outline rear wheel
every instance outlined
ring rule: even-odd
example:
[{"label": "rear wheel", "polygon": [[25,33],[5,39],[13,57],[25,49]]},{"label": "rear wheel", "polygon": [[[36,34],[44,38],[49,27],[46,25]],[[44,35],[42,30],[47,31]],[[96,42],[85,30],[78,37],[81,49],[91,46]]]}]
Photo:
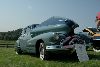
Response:
[{"label": "rear wheel", "polygon": [[17,47],[16,50],[16,54],[22,54],[22,51],[20,47]]},{"label": "rear wheel", "polygon": [[40,59],[43,60],[47,60],[48,59],[48,55],[45,48],[43,41],[41,44],[40,42],[39,52],[40,50]]}]

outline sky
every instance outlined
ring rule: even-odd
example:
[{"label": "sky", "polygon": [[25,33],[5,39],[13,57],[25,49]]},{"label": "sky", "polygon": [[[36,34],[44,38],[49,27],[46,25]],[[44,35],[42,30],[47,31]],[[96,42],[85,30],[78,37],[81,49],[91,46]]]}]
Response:
[{"label": "sky", "polygon": [[100,12],[100,0],[0,0],[0,32],[5,32],[15,30],[19,28],[23,28],[29,25],[34,24],[39,24],[49,18],[53,16],[57,16],[64,17],[74,20],[75,22],[79,24],[79,28],[77,28],[77,31],[81,31],[83,29],[87,27],[96,27],[95,20],[95,19],[97,12]]}]

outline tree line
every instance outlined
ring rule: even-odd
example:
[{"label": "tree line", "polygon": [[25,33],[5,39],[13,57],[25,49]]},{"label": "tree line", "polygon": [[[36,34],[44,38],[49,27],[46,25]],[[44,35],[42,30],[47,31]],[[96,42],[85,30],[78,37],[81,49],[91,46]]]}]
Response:
[{"label": "tree line", "polygon": [[0,40],[17,40],[20,35],[21,35],[22,29],[23,28],[21,28],[16,30],[5,32],[0,32]]}]

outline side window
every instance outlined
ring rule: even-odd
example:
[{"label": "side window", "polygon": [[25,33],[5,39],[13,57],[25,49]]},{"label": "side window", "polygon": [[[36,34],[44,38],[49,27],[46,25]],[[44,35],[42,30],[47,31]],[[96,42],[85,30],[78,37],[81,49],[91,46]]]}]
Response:
[{"label": "side window", "polygon": [[22,32],[22,35],[26,33],[26,29],[24,28]]},{"label": "side window", "polygon": [[31,30],[31,28],[29,27],[27,28],[26,29],[26,33],[29,33]]},{"label": "side window", "polygon": [[34,38],[32,37],[36,36],[36,32],[30,32],[31,37]]},{"label": "side window", "polygon": [[24,31],[24,34],[26,34],[26,28]]},{"label": "side window", "polygon": [[32,28],[33,29],[37,26],[35,25],[33,25]]}]

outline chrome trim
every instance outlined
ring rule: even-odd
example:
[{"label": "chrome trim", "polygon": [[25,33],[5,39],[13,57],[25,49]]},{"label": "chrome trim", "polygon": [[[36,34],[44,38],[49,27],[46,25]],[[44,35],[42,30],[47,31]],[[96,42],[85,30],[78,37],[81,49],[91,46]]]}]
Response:
[{"label": "chrome trim", "polygon": [[66,50],[73,49],[75,47],[73,45],[69,45],[69,47],[65,46],[57,45],[49,45],[51,46],[46,46],[46,50],[49,51],[53,51],[62,50]]}]

